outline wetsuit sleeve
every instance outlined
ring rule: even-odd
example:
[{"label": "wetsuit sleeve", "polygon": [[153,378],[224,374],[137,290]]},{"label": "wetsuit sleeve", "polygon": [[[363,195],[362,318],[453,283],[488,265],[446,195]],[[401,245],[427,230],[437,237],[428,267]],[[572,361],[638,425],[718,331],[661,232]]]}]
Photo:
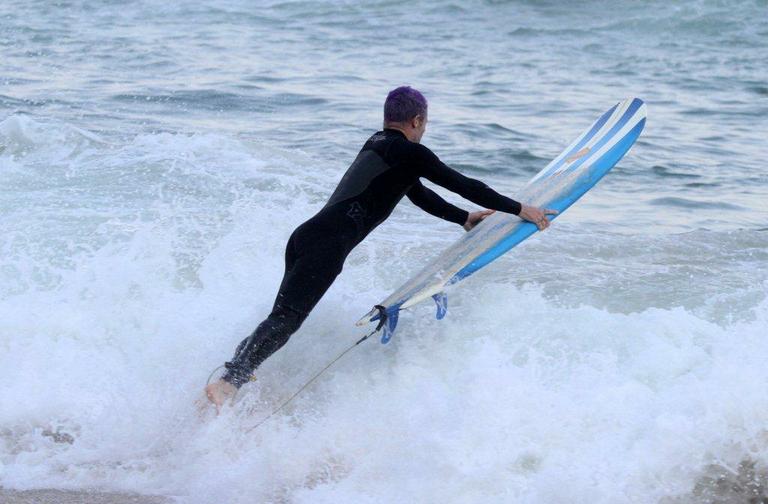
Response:
[{"label": "wetsuit sleeve", "polygon": [[416,168],[418,173],[432,182],[460,195],[464,198],[476,204],[492,209],[517,215],[520,213],[522,207],[520,203],[496,192],[481,181],[467,177],[447,166],[429,149],[419,144],[412,144],[414,148],[413,158],[416,163]]},{"label": "wetsuit sleeve", "polygon": [[450,204],[433,191],[427,188],[417,180],[405,195],[418,207],[435,216],[454,223],[461,225],[465,224],[469,215],[467,211]]}]

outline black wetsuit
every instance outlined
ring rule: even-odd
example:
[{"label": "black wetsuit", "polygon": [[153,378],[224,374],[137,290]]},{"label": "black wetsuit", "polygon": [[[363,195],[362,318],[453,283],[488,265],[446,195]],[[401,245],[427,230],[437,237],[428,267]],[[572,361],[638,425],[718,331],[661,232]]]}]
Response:
[{"label": "black wetsuit", "polygon": [[250,336],[240,343],[231,362],[227,362],[224,379],[238,387],[245,383],[255,368],[287,342],[288,338],[296,331],[341,271],[347,255],[378,225],[387,218],[404,195],[420,208],[440,218],[462,225],[466,222],[469,213],[447,202],[434,192],[422,185],[418,178],[423,177],[483,207],[516,214],[522,209],[520,203],[499,194],[480,181],[466,177],[442,163],[432,151],[422,145],[408,141],[399,130],[386,129],[373,135],[365,144],[324,207],[315,215],[296,229],[288,241],[285,256],[286,270],[271,313]]}]

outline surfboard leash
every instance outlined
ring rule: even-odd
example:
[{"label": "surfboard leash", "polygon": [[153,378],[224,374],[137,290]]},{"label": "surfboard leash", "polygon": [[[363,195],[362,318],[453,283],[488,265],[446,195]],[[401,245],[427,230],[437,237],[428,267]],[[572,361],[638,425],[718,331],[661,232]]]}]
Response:
[{"label": "surfboard leash", "polygon": [[[268,415],[256,424],[245,431],[246,435],[265,423],[275,415],[281,411],[314,382],[326,371],[353,349],[355,348],[379,331],[384,325],[386,318],[385,307],[376,304],[375,308],[379,310],[382,316],[375,329],[359,339],[344,350],[300,387],[299,389],[284,401]],[[252,374],[249,381],[255,381],[255,378]],[[212,372],[209,382],[213,375]]]},{"label": "surfboard leash", "polygon": [[[256,429],[265,423],[289,404],[299,395],[322,375],[326,371],[353,349],[368,339],[384,327],[387,317],[386,310],[382,305],[377,305],[373,308],[379,310],[380,316],[379,322],[376,327],[369,333],[362,337],[344,350],[300,387],[299,389],[284,401],[268,415],[256,424],[245,431],[246,434]],[[221,365],[214,369],[210,374],[205,384],[210,384],[210,383],[216,373],[226,366]],[[249,375],[249,381],[256,381],[255,375]],[[238,389],[230,400],[233,401],[237,397]]]}]

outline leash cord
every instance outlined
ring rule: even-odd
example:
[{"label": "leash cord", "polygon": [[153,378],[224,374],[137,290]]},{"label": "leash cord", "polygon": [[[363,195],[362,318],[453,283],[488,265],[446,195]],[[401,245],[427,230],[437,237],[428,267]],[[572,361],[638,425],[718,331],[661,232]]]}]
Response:
[{"label": "leash cord", "polygon": [[323,374],[327,370],[354,348],[366,340],[380,329],[382,324],[379,324],[379,326],[347,348],[305,383],[293,394],[276,408],[271,413],[256,424],[245,431],[246,434],[251,432],[265,423],[289,404],[300,394]]},{"label": "leash cord", "polygon": [[[284,401],[266,417],[256,424],[245,431],[246,434],[256,429],[265,423],[289,404],[300,394],[323,374],[327,370],[354,348],[359,345],[381,329],[384,325],[387,318],[386,308],[377,304],[374,308],[379,311],[379,322],[376,328],[361,338],[342,352],[300,387],[297,391]],[[226,366],[222,365],[214,369],[210,374],[207,381],[208,386],[216,373]],[[237,395],[238,389],[230,400],[233,402]],[[255,377],[251,375],[248,381],[256,381]]]}]

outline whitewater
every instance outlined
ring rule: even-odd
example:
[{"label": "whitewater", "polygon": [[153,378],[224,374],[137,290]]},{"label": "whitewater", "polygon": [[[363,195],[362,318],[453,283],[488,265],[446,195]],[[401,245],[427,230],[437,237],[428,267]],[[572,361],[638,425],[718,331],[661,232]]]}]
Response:
[{"label": "whitewater", "polygon": [[[768,110],[768,19],[765,2],[612,3],[590,2],[574,13],[552,3],[460,3],[265,2],[257,8],[237,0],[192,8],[147,0],[125,5],[106,2],[11,2],[0,7],[0,499],[51,498],[52,502],[239,503],[408,502],[633,503],[746,502],[768,486],[768,172],[764,166]],[[283,250],[291,231],[321,208],[368,135],[379,129],[385,92],[404,83],[421,89],[430,101],[430,123],[423,141],[451,166],[511,196],[603,111],[628,95],[647,101],[648,124],[638,143],[606,178],[553,225],[451,290],[448,316],[437,322],[430,304],[402,313],[397,334],[387,346],[369,339],[268,422],[247,432],[364,332],[354,322],[464,232],[405,202],[351,254],[337,281],[290,342],[259,369],[257,382],[244,386],[235,404],[216,418],[195,409],[207,377],[270,310],[283,272]],[[442,190],[448,200],[470,210],[474,205]]]}]

